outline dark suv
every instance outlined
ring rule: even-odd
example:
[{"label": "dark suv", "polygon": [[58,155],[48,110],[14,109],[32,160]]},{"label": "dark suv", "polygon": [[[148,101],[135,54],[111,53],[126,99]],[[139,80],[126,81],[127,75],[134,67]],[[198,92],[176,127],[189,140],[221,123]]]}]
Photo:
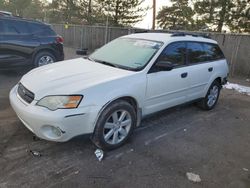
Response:
[{"label": "dark suv", "polygon": [[7,69],[17,67],[30,65],[36,67],[63,60],[64,59],[63,44],[63,38],[57,35],[52,29],[49,25],[37,21],[24,19],[23,18],[6,16],[0,15],[0,69]]}]

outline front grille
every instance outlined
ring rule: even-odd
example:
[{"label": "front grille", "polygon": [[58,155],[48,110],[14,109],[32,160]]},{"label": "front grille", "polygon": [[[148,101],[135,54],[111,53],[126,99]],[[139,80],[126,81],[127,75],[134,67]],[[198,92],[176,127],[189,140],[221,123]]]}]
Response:
[{"label": "front grille", "polygon": [[18,94],[25,102],[30,103],[34,100],[34,93],[33,93],[26,88],[20,83],[19,82],[17,93],[18,91]]}]

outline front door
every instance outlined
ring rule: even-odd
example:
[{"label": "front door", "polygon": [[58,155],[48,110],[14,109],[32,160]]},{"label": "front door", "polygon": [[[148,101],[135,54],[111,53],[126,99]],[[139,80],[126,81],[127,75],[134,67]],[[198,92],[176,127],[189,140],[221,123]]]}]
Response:
[{"label": "front door", "polygon": [[[188,93],[189,85],[188,78],[189,74],[187,70],[186,63],[186,44],[183,42],[174,42],[169,45],[165,48],[160,56],[147,75],[147,85],[145,101],[145,115],[158,111],[180,104],[186,102]],[[157,66],[157,62],[172,64],[173,69],[168,71],[158,71],[153,69]]]}]

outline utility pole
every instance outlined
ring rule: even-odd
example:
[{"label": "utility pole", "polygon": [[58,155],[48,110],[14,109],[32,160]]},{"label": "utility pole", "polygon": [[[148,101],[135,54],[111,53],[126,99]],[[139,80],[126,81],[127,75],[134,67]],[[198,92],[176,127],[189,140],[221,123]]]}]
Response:
[{"label": "utility pole", "polygon": [[153,15],[152,26],[152,30],[155,30],[155,26],[156,12],[156,0],[153,0]]},{"label": "utility pole", "polygon": [[88,5],[88,12],[87,19],[89,25],[91,23],[91,19],[92,7],[92,0],[89,0]]}]

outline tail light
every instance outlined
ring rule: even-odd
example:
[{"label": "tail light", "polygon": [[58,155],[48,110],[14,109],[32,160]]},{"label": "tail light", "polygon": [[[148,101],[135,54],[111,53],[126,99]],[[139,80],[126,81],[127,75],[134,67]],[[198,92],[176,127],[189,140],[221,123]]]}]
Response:
[{"label": "tail light", "polygon": [[59,43],[63,43],[64,41],[64,40],[61,36],[57,36],[56,38],[56,42]]}]

